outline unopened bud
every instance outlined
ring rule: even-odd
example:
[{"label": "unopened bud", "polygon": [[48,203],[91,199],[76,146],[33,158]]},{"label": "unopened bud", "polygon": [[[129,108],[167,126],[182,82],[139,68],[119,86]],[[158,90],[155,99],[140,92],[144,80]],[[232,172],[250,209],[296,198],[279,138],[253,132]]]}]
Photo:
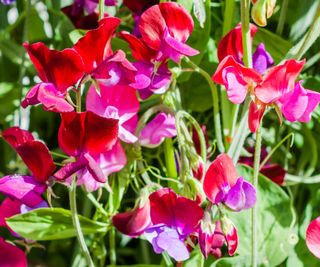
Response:
[{"label": "unopened bud", "polygon": [[271,17],[272,14],[276,4],[276,0],[252,0],[253,4],[251,12],[252,18],[256,24],[263,27],[267,25],[267,18]]}]

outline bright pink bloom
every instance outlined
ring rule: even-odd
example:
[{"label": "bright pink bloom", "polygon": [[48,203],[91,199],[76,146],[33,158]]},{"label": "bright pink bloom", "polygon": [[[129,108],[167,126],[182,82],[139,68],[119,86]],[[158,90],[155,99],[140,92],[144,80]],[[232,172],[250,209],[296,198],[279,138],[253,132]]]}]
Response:
[{"label": "bright pink bloom", "polygon": [[219,65],[217,70],[212,78],[216,83],[224,85],[226,88],[229,100],[236,104],[242,103],[248,93],[252,96],[252,100],[249,110],[249,127],[252,132],[256,131],[266,107],[274,105],[278,106],[285,117],[290,121],[297,121],[306,122],[311,119],[311,114],[320,101],[320,93],[302,88],[301,83],[294,83],[303,67],[305,61],[287,60],[282,64],[268,69],[263,76],[253,69],[247,68],[236,62],[232,56],[227,56]]},{"label": "bright pink bloom", "polygon": [[[74,48],[78,53],[82,59],[84,64],[84,69],[87,74],[89,74],[95,70],[105,59],[112,55],[111,39],[116,29],[120,23],[120,19],[113,17],[106,17],[99,21],[99,28],[91,30],[86,33],[85,36],[78,40],[78,41],[74,46]],[[92,44],[94,44],[94,48],[93,50]]]},{"label": "bright pink bloom", "polygon": [[94,179],[101,183],[106,183],[106,178],[100,167],[95,160],[94,157],[111,149],[115,144],[118,138],[118,119],[104,118],[90,111],[78,113],[74,112],[64,113],[61,114],[62,121],[59,129],[58,138],[60,148],[67,154],[76,158],[76,162],[69,163],[62,167],[59,171],[55,173],[55,177],[60,180],[63,180],[69,177],[74,173],[86,167]]},{"label": "bright pink bloom", "polygon": [[137,137],[133,134],[135,130],[138,118],[137,114],[139,110],[140,106],[135,90],[127,86],[123,86],[117,85],[110,87],[104,86],[103,84],[99,84],[100,90],[100,94],[98,94],[95,88],[91,86],[88,92],[86,104],[88,112],[89,110],[103,117],[108,118],[113,118],[119,120],[119,138],[123,141],[128,143],[132,143],[137,141]]},{"label": "bright pink bloom", "polygon": [[150,204],[149,199],[144,201],[140,199],[137,206],[132,210],[121,213],[119,213],[112,217],[112,222],[116,229],[122,233],[128,235],[132,237],[136,237],[142,234],[149,227],[151,223],[150,212]]},{"label": "bright pink bloom", "polygon": [[206,195],[209,200],[214,204],[224,203],[226,206],[235,211],[239,211],[243,209],[247,209],[252,207],[256,201],[256,195],[255,188],[248,182],[243,179],[243,177],[239,177],[237,173],[234,165],[231,158],[226,154],[221,154],[212,162],[209,168],[206,173],[203,184],[203,188]]},{"label": "bright pink bloom", "polygon": [[74,86],[83,74],[83,63],[77,52],[73,49],[68,48],[61,51],[51,50],[46,47],[43,43],[35,43],[30,45],[24,42],[24,46],[28,53],[30,58],[34,65],[42,82],[30,89],[26,96],[25,100],[23,100],[21,104],[24,108],[30,105],[34,105],[42,103],[45,110],[48,110],[56,112],[65,112],[72,111],[73,109],[72,105],[65,100],[68,88]]},{"label": "bright pink bloom", "polygon": [[48,149],[45,144],[39,141],[35,140],[31,133],[25,130],[23,130],[17,127],[11,127],[2,132],[3,138],[15,149],[26,165],[31,172],[36,181],[43,183],[47,181],[49,177],[55,169],[53,159]]},{"label": "bright pink bloom", "polygon": [[139,141],[141,145],[146,147],[153,148],[158,146],[163,142],[165,138],[171,138],[175,136],[176,136],[175,117],[170,114],[166,114],[163,112],[158,113],[154,119],[153,119],[148,123],[146,125],[142,130],[140,134]]},{"label": "bright pink bloom", "polygon": [[5,242],[5,241],[1,236],[0,238],[0,266],[3,267],[27,267],[28,265],[26,256],[22,250],[15,246],[9,243]]},{"label": "bright pink bloom", "polygon": [[141,16],[139,27],[142,38],[146,45],[152,49],[158,51],[157,60],[163,61],[170,58],[176,62],[179,62],[182,55],[193,56],[199,53],[198,51],[185,44],[192,31],[194,26],[192,17],[180,4],[169,2],[153,6],[146,10]]},{"label": "bright pink bloom", "polygon": [[320,217],[319,217],[312,221],[311,221],[307,229],[306,234],[306,243],[308,248],[311,252],[312,254],[318,258],[320,258]]},{"label": "bright pink bloom", "polygon": [[[239,23],[236,27],[226,34],[220,41],[218,45],[218,58],[220,62],[227,56],[233,56],[236,61],[240,63],[242,63],[243,57],[242,34],[241,23]],[[258,29],[255,25],[251,24],[250,25],[250,29],[251,41]]]}]

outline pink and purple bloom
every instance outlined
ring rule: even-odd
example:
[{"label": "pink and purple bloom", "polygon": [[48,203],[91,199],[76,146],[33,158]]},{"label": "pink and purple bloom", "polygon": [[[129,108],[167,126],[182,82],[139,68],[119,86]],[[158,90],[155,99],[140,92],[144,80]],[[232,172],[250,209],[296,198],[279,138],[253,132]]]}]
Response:
[{"label": "pink and purple bloom", "polygon": [[256,192],[254,187],[242,177],[239,176],[233,163],[231,158],[226,154],[221,154],[212,162],[207,171],[203,183],[203,188],[205,193],[207,197],[213,204],[217,204],[222,203],[230,209],[235,211],[239,211],[243,209],[248,209],[255,205],[256,199]]}]

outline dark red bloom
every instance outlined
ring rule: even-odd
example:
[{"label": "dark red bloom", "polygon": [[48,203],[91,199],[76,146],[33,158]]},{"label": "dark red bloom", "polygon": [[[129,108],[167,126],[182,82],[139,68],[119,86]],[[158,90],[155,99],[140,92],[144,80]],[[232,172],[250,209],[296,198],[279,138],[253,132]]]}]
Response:
[{"label": "dark red bloom", "polygon": [[45,144],[39,141],[35,140],[31,133],[25,130],[23,130],[17,127],[13,127],[5,130],[2,134],[4,138],[17,152],[29,169],[37,182],[44,182],[48,180],[49,176],[51,175],[55,168],[52,157],[48,149]]},{"label": "dark red bloom", "polygon": [[55,177],[60,180],[64,180],[81,169],[86,168],[96,180],[102,183],[106,182],[106,178],[101,169],[93,157],[94,156],[107,151],[113,147],[118,139],[118,120],[114,119],[101,117],[92,112],[89,111],[80,113],[73,112],[61,114],[62,121],[61,122],[58,135],[59,146],[65,153],[76,158],[76,162],[69,163],[62,167],[59,171],[55,173]]}]

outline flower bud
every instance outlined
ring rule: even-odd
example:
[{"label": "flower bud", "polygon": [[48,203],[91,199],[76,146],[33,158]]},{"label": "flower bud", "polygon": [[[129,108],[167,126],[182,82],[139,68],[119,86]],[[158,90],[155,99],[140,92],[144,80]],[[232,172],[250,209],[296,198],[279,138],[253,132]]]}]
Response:
[{"label": "flower bud", "polygon": [[271,17],[272,14],[276,4],[276,0],[252,0],[253,4],[252,8],[251,13],[253,19],[256,24],[263,27],[267,25],[267,18]]},{"label": "flower bud", "polygon": [[222,216],[220,222],[221,220],[221,228],[226,240],[228,249],[228,252],[230,256],[233,256],[237,248],[238,244],[238,238],[236,229],[231,220],[224,216]]}]

